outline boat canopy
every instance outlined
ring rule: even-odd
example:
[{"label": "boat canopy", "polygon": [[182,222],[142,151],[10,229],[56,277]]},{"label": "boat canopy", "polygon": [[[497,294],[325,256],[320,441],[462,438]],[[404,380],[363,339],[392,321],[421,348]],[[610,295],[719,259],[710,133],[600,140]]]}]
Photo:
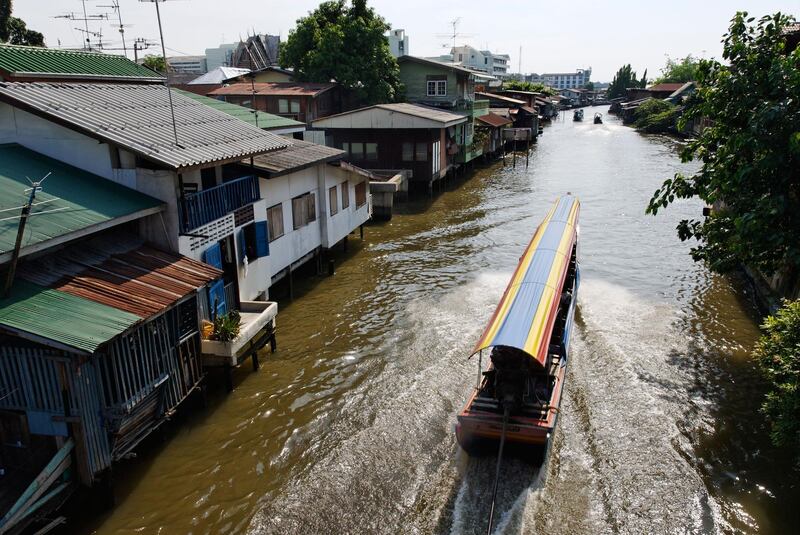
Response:
[{"label": "boat canopy", "polygon": [[579,201],[571,195],[565,195],[558,200],[538,228],[520,260],[512,278],[490,322],[473,350],[472,355],[490,347],[505,346],[519,349],[544,366],[546,362],[551,333],[558,309],[563,283],[568,271],[572,248],[576,240],[579,210]]}]

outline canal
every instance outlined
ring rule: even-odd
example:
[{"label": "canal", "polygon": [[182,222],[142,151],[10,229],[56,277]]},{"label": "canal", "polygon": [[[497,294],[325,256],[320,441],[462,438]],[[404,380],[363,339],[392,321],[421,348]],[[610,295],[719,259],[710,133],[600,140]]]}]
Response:
[{"label": "canal", "polygon": [[642,136],[608,116],[604,125],[591,125],[592,108],[582,124],[563,119],[549,126],[532,152],[529,167],[494,164],[448,185],[442,194],[402,205],[391,222],[368,227],[364,242],[351,239],[349,252],[340,254],[335,277],[310,278],[296,285],[294,302],[281,302],[277,354],[266,356],[258,373],[241,370],[233,394],[212,390],[208,408],[178,418],[162,442],[153,441],[119,471],[116,486],[118,505],[111,513],[89,520],[79,529],[102,534],[167,533],[326,533],[483,534],[494,471],[494,459],[469,459],[457,448],[451,427],[475,380],[475,363],[465,359],[488,319],[534,229],[558,195],[569,191],[581,198],[581,258],[583,274],[574,344],[560,420],[549,462],[540,470],[517,459],[505,462],[498,501],[499,524],[495,533],[786,533],[797,528],[798,487],[785,473],[788,463],[771,449],[757,411],[762,389],[747,353],[758,335],[758,319],[741,284],[713,274],[693,262],[673,230],[679,219],[701,213],[698,202],[679,202],[657,218],[643,214],[648,198],[663,179],[695,166],[679,162],[677,141]]}]

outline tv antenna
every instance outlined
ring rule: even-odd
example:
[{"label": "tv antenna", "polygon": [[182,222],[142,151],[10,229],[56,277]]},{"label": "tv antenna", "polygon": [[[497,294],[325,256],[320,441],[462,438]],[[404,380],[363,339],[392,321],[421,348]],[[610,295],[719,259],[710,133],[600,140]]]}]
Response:
[{"label": "tv antenna", "polygon": [[97,21],[108,20],[108,15],[103,13],[97,14],[87,14],[86,7],[86,0],[81,0],[82,6],[83,16],[77,15],[73,12],[63,14],[53,17],[56,18],[62,18],[77,22],[84,22],[84,28],[78,30],[84,33],[85,37],[83,48],[91,52],[92,48],[91,42],[89,37],[92,33],[89,29],[89,21]]},{"label": "tv antenna", "polygon": [[127,47],[125,39],[125,32],[124,28],[130,25],[124,25],[122,21],[120,5],[119,0],[111,0],[111,5],[98,5],[97,7],[105,8],[109,8],[113,10],[117,14],[119,23],[118,26],[118,30],[121,36],[124,55],[127,57]]},{"label": "tv antenna", "polygon": [[[474,37],[474,34],[467,34],[458,32],[458,26],[461,20],[461,17],[457,17],[448,23],[452,26],[452,32],[444,34],[436,34],[436,37],[443,38],[448,38],[452,39],[452,45],[453,61],[455,64],[455,57],[456,39],[459,37],[465,38]],[[449,45],[443,44],[444,49]]]},{"label": "tv antenna", "polygon": [[180,147],[177,130],[172,96],[170,86],[169,87],[168,65],[166,57],[162,23],[161,21],[159,3],[166,1],[167,0],[138,0],[141,2],[145,2],[154,3],[158,22],[161,45],[162,55],[164,61],[165,73],[165,86],[167,90],[172,121],[175,144]]}]

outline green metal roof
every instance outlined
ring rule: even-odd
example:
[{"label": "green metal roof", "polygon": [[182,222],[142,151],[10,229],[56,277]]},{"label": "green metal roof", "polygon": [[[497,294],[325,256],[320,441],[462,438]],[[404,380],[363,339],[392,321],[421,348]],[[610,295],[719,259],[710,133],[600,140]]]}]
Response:
[{"label": "green metal roof", "polygon": [[98,303],[60,291],[46,288],[26,281],[17,280],[12,288],[11,295],[5,299],[0,299],[0,326],[20,335],[38,341],[48,340],[67,347],[91,353],[95,352],[99,346],[119,335],[141,320],[138,316]]},{"label": "green metal roof", "polygon": [[175,90],[182,94],[197,101],[207,105],[217,110],[231,115],[260,128],[266,130],[270,130],[282,128],[305,127],[305,123],[260,111],[258,111],[256,124],[256,115],[251,108],[248,108],[209,97],[181,90]]},{"label": "green metal roof", "polygon": [[162,202],[131,189],[35,152],[16,144],[0,145],[0,264],[14,248],[22,206],[27,202],[31,186],[29,180],[38,180],[51,173],[43,184],[43,190],[37,193],[24,233],[22,245],[22,255],[51,245],[43,243],[57,239],[62,242],[78,236],[81,231],[88,232],[160,211],[164,207]]},{"label": "green metal roof", "polygon": [[161,75],[122,56],[99,53],[2,44],[0,48],[0,70],[18,77],[26,76],[79,79],[150,81],[164,81]]}]

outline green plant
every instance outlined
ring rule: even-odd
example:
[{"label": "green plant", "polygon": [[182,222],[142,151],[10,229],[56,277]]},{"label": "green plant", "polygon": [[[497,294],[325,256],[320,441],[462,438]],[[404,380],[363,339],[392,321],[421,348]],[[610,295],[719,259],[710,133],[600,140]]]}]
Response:
[{"label": "green plant", "polygon": [[12,16],[12,4],[11,0],[0,0],[0,42],[8,42],[12,44],[44,47],[44,38],[42,33],[28,29],[25,22],[21,19]]},{"label": "green plant", "polygon": [[635,71],[633,71],[630,64],[626,64],[619,69],[609,85],[607,92],[608,98],[625,97],[627,88],[642,88],[646,87],[647,81],[647,69],[640,80],[638,79]]},{"label": "green plant", "polygon": [[238,311],[232,310],[226,313],[218,315],[214,321],[214,328],[210,339],[225,342],[230,341],[237,337],[240,331],[241,325],[241,317]]},{"label": "green plant", "polygon": [[697,245],[690,250],[694,259],[706,262],[712,270],[723,272],[745,264],[768,275],[782,269],[795,270],[800,264],[800,115],[800,48],[788,51],[784,30],[793,19],[780,13],[764,17],[756,23],[742,11],[733,18],[723,42],[723,56],[727,64],[713,60],[700,60],[697,72],[698,89],[685,103],[679,127],[683,128],[690,121],[710,120],[710,124],[681,151],[682,161],[698,160],[701,164],[699,170],[689,176],[678,173],[656,190],[647,207],[647,213],[655,214],[676,200],[697,197],[715,209],[709,217],[684,220],[677,225],[680,240],[696,239]]},{"label": "green plant", "polygon": [[770,384],[770,390],[761,409],[771,423],[771,438],[774,444],[800,450],[800,301],[784,301],[782,308],[775,314],[767,318],[762,328],[763,334],[757,344],[754,353],[761,369]]},{"label": "green plant", "polygon": [[167,66],[165,60],[162,56],[149,54],[143,58],[142,65],[156,72],[163,74],[167,72]]},{"label": "green plant", "polygon": [[641,104],[636,110],[634,114],[634,126],[641,131],[648,133],[664,133],[675,129],[677,121],[680,115],[680,111],[678,107],[666,101],[659,99],[650,99]]},{"label": "green plant", "polygon": [[373,9],[368,7],[366,0],[352,0],[350,7],[345,0],[334,0],[321,3],[318,8],[299,20],[280,49],[280,63],[283,68],[292,67],[299,81],[318,82],[328,82],[334,80],[352,92],[358,101],[367,104],[382,103],[397,100],[401,91],[398,65],[383,34],[391,28]]},{"label": "green plant", "polygon": [[547,95],[554,95],[558,93],[554,89],[539,83],[534,83],[526,81],[510,80],[503,82],[503,89],[509,90],[524,91],[540,93]]},{"label": "green plant", "polygon": [[654,80],[652,84],[667,83],[672,83],[687,82],[696,80],[700,60],[690,54],[679,60],[674,60],[668,56],[665,67],[661,70],[661,76]]}]

